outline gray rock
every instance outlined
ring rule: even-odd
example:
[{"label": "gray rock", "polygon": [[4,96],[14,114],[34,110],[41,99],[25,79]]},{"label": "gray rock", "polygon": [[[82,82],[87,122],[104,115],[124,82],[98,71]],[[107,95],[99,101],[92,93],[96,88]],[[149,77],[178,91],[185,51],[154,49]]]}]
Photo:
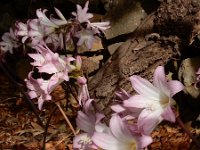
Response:
[{"label": "gray rock", "polygon": [[181,67],[180,67],[179,71],[178,75],[179,73],[179,80],[183,80],[182,81],[185,86],[184,92],[190,95],[194,98],[197,98],[200,94],[200,90],[195,88],[194,85],[194,84],[196,81],[196,73],[198,69],[200,66],[200,57],[197,57],[193,58],[188,58],[182,61]]}]

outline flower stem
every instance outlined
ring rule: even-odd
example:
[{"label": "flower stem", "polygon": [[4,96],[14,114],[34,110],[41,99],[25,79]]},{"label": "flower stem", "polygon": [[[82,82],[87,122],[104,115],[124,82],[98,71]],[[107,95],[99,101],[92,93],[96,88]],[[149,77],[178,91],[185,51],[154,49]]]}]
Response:
[{"label": "flower stem", "polygon": [[46,143],[45,145],[46,141],[46,138],[48,129],[50,122],[51,119],[57,108],[56,106],[55,106],[52,111],[51,111],[45,126],[45,130],[43,136],[43,149],[41,150],[45,150],[46,148]]},{"label": "flower stem", "polygon": [[188,135],[199,148],[200,148],[200,143],[192,133],[187,129],[182,121],[178,115],[176,118],[176,121],[179,125]]},{"label": "flower stem", "polygon": [[75,137],[76,135],[76,134],[75,130],[72,125],[68,118],[61,107],[59,103],[57,102],[56,104],[62,114],[66,121],[72,131],[74,135]]}]

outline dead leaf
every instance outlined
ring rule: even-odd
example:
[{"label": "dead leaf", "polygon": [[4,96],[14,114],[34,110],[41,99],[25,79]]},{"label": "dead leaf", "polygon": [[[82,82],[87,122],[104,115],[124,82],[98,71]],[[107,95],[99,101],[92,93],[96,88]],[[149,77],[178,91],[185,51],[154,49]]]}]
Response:
[{"label": "dead leaf", "polygon": [[100,66],[100,62],[103,58],[103,55],[98,55],[100,56],[87,57],[85,56],[81,57],[83,62],[82,67],[84,73],[89,74],[96,70],[98,70]]}]

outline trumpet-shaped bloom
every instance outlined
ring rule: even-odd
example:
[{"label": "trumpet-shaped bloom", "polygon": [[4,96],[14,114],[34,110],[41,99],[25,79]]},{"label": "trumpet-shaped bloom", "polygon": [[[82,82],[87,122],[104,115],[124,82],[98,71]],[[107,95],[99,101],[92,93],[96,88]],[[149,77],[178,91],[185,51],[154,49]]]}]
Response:
[{"label": "trumpet-shaped bloom", "polygon": [[128,125],[117,115],[113,115],[110,121],[110,132],[95,132],[93,136],[92,135],[92,140],[96,145],[105,150],[140,150],[147,146],[152,142],[152,138],[149,136],[147,136],[139,134],[132,132],[131,131],[128,127]]},{"label": "trumpet-shaped bloom", "polygon": [[58,26],[51,21],[46,15],[45,13],[48,11],[45,9],[42,11],[41,9],[37,9],[36,12],[36,14],[41,24],[47,26],[55,28],[58,28]]},{"label": "trumpet-shaped bloom", "polygon": [[46,26],[48,27],[52,27],[52,29],[59,28],[59,26],[61,26],[67,24],[68,22],[60,11],[61,10],[59,10],[56,8],[54,8],[54,9],[56,13],[59,18],[60,19],[54,18],[53,18],[51,14],[50,19],[47,17],[45,13],[48,11],[45,9],[43,11],[40,9],[39,8],[36,12],[36,14],[39,19],[41,24]]},{"label": "trumpet-shaped bloom", "polygon": [[141,108],[135,108],[125,107],[123,104],[124,101],[129,99],[132,96],[123,89],[118,90],[120,91],[115,92],[116,96],[117,96],[117,100],[115,100],[119,102],[120,103],[111,106],[111,109],[116,113],[114,114],[118,114],[121,117],[126,120],[130,120],[137,119],[139,115],[142,110]]},{"label": "trumpet-shaped bloom", "polygon": [[90,136],[94,133],[95,129],[95,124],[99,123],[100,121],[104,116],[103,114],[95,113],[97,114],[93,113],[90,109],[91,109],[90,103],[94,100],[93,99],[89,99],[84,106],[84,112],[80,111],[79,110],[78,115],[76,119],[77,126],[83,131],[84,131],[90,135]]},{"label": "trumpet-shaped bloom", "polygon": [[51,96],[50,93],[47,88],[48,88],[49,81],[47,80],[43,80],[42,78],[36,79],[35,80],[32,76],[32,72],[30,72],[28,76],[28,79],[25,79],[26,85],[29,90],[28,94],[31,99],[38,98],[38,107],[41,111],[44,101],[47,100],[51,100]]},{"label": "trumpet-shaped bloom", "polygon": [[45,35],[45,30],[43,25],[41,25],[39,20],[37,19],[32,19],[27,21],[28,29],[28,38],[29,36],[32,40],[32,44],[31,42],[32,46],[38,45],[37,44],[41,42],[39,41],[42,41]]},{"label": "trumpet-shaped bloom", "polygon": [[91,22],[93,23],[88,22],[88,27],[91,27],[96,34],[100,34],[100,31],[104,33],[104,31],[108,29],[109,27],[110,29],[110,22],[106,21],[108,22]]},{"label": "trumpet-shaped bloom", "polygon": [[91,101],[92,103],[93,99],[88,99],[88,100],[83,107],[83,111],[79,111],[76,120],[77,125],[84,133],[81,134],[77,136],[73,139],[73,148],[83,149],[84,150],[89,150],[87,149],[92,148],[96,149],[97,148],[92,141],[91,137],[92,137],[95,131],[95,127],[98,123],[99,128],[105,127],[100,123],[100,122],[103,117],[104,119],[104,115],[103,114],[95,113],[91,111]]},{"label": "trumpet-shaped bloom", "polygon": [[124,100],[126,100],[130,98],[132,96],[123,89],[118,90],[120,91],[115,92],[115,95],[120,99],[117,101],[120,101],[120,103],[115,105],[113,105],[112,104],[111,109],[117,113],[121,113],[127,110],[122,104]]},{"label": "trumpet-shaped bloom", "polygon": [[27,24],[20,22],[16,22],[15,25],[16,29],[15,30],[15,35],[17,36],[21,36],[22,38],[22,43],[25,43],[26,39],[28,39],[28,28]]},{"label": "trumpet-shaped bloom", "polygon": [[[54,32],[56,28],[58,28],[63,25],[67,24],[68,22],[62,14],[56,7],[55,10],[55,11],[59,19],[55,18],[54,19],[51,15],[50,19],[44,14],[48,11],[46,9],[42,10],[41,9],[37,9],[36,14],[38,18],[39,19],[33,19],[28,21],[28,36],[32,38],[32,44],[33,46],[39,43],[44,37],[49,35]],[[54,34],[55,35],[51,35],[51,40],[55,40],[55,38],[57,42],[58,41],[57,37],[52,37],[56,35]]]},{"label": "trumpet-shaped bloom", "polygon": [[167,120],[171,122],[175,122],[175,115],[172,110],[171,106],[175,105],[175,102],[172,97],[177,93],[181,91],[184,87],[181,82],[175,80],[167,81],[166,77],[165,76],[164,67],[160,66],[158,66],[155,71],[154,73],[153,80],[153,84],[152,84],[148,81],[138,76],[134,75],[130,77],[131,82],[133,87],[138,94],[131,97],[127,100],[124,101],[124,106],[126,107],[139,108],[143,109],[138,118],[138,128],[143,132],[146,134],[150,134],[150,133],[163,119]]},{"label": "trumpet-shaped bloom", "polygon": [[59,10],[56,8],[54,8],[56,13],[60,19],[54,18],[52,16],[50,17],[50,21],[54,23],[55,25],[59,26],[67,24],[68,22],[60,11],[61,10]]},{"label": "trumpet-shaped bloom", "polygon": [[56,53],[54,53],[45,45],[39,44],[41,45],[37,45],[35,48],[38,52],[38,54],[29,54],[30,57],[34,59],[34,62],[31,63],[32,65],[37,67],[40,73],[41,72],[47,73],[52,75],[50,79],[48,89],[50,89],[50,87],[55,86],[59,84],[65,80],[65,81],[69,81],[69,77],[68,73],[74,71],[72,70],[76,69],[76,66],[71,64],[71,62],[77,60],[72,57],[68,57],[62,58]]},{"label": "trumpet-shaped bloom", "polygon": [[[44,72],[50,74],[61,72],[71,71],[71,70],[75,69],[75,66],[71,65],[70,62],[76,60],[72,57],[67,57],[63,59],[56,53],[53,52],[45,45],[40,44],[35,47],[35,49],[40,53],[36,54],[29,54],[30,57],[34,59],[34,62],[31,63],[32,65],[37,67],[39,71],[40,72]],[[68,78],[67,76],[66,78]]]},{"label": "trumpet-shaped bloom", "polygon": [[85,4],[84,8],[83,8],[79,5],[77,5],[77,12],[72,12],[72,15],[76,17],[76,21],[77,20],[81,23],[88,22],[91,17],[92,19],[93,15],[93,14],[87,12],[88,10],[89,1],[88,0]]},{"label": "trumpet-shaped bloom", "polygon": [[87,79],[84,77],[78,77],[77,80],[80,85],[80,89],[78,95],[78,101],[80,106],[85,105],[85,104],[88,100],[89,98],[90,100],[90,97],[87,85]]},{"label": "trumpet-shaped bloom", "polygon": [[10,32],[3,33],[5,34],[2,36],[2,40],[4,40],[0,42],[0,47],[3,52],[7,52],[8,50],[12,55],[13,51],[13,48],[17,48],[19,45],[18,41],[12,29],[13,28],[10,28]]},{"label": "trumpet-shaped bloom", "polygon": [[55,89],[55,87],[65,80],[63,78],[58,72],[58,74],[54,74],[49,80],[45,80],[41,78],[37,79],[34,79],[32,76],[32,72],[30,72],[28,76],[28,79],[25,79],[26,85],[29,91],[28,90],[28,94],[31,99],[38,98],[38,107],[41,111],[44,102],[52,99],[51,94],[50,96],[51,92]]},{"label": "trumpet-shaped bloom", "polygon": [[85,44],[85,46],[89,49],[91,49],[93,44],[95,40],[94,32],[91,30],[86,29],[82,29],[82,30],[78,32],[76,36],[80,39],[78,40],[77,45],[80,46],[83,44]]}]

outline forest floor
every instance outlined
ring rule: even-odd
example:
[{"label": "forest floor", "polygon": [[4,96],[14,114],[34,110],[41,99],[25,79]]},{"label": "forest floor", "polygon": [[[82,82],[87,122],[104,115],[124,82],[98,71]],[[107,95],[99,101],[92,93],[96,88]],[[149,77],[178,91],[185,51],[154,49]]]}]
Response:
[{"label": "forest floor", "polygon": [[[35,115],[24,101],[18,90],[14,88],[14,87],[3,74],[0,74],[0,84],[1,82],[0,91],[0,149],[5,150],[38,150],[42,148],[43,142],[43,138],[44,130],[37,122]],[[162,122],[152,134],[153,139],[153,143],[147,148],[150,150],[186,150],[190,149],[191,140],[188,136],[181,128],[176,125],[170,124],[166,122]],[[50,123],[46,139],[46,150],[61,150],[72,149],[72,143],[73,135],[59,111],[56,111],[53,116]],[[39,113],[40,117],[45,120],[47,119],[49,112],[50,111],[46,109],[45,111]],[[199,134],[200,130],[189,127],[194,134]],[[76,121],[72,117],[72,125]]]}]

